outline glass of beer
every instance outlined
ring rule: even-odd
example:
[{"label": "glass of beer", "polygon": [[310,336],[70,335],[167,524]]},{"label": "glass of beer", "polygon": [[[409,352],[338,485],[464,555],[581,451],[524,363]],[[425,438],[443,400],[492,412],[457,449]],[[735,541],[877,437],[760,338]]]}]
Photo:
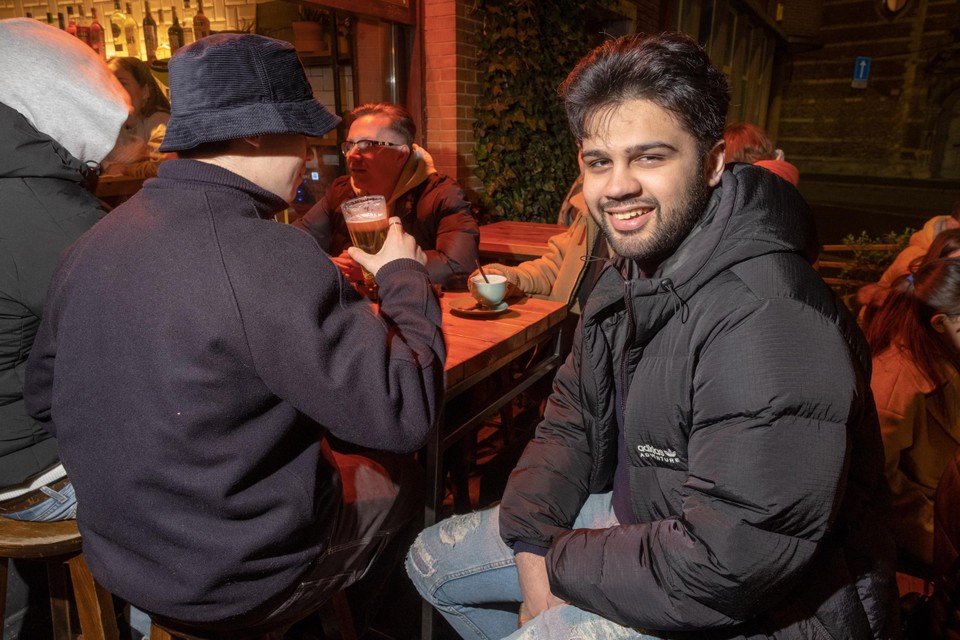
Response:
[{"label": "glass of beer", "polygon": [[[382,247],[385,240],[389,226],[389,217],[385,197],[377,195],[373,195],[352,199],[342,203],[341,208],[353,245],[370,254],[377,254]],[[365,280],[366,289],[375,295],[376,285],[373,274],[369,273],[365,268],[361,267]]]}]

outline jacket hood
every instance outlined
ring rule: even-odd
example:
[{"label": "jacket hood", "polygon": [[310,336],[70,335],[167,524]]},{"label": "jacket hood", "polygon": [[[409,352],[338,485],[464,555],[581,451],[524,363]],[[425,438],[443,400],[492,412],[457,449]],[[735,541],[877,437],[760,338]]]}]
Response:
[{"label": "jacket hood", "polygon": [[630,301],[627,309],[636,322],[636,334],[628,339],[644,341],[643,334],[654,332],[676,314],[686,314],[686,302],[715,277],[739,263],[764,255],[776,253],[791,253],[799,255],[811,265],[817,259],[820,247],[812,217],[806,204],[795,187],[765,169],[746,164],[728,165],[715,189],[699,222],[678,248],[651,277],[642,276],[636,263],[616,257],[601,274],[584,310],[584,323],[602,322],[608,313],[624,308],[626,300]]},{"label": "jacket hood", "polygon": [[33,19],[19,19],[0,20],[0,101],[23,115],[36,129],[57,141],[73,156],[84,162],[100,162],[114,146],[121,128],[131,111],[129,97],[107,66],[88,46],[69,34]]},{"label": "jacket hood", "polygon": [[96,187],[97,174],[94,168],[82,162],[51,137],[38,131],[22,114],[0,102],[0,178],[54,178],[80,183],[91,191]]},{"label": "jacket hood", "polygon": [[820,246],[813,221],[806,203],[794,187],[764,169],[749,165],[739,165],[724,172],[701,222],[668,260],[660,268],[660,277],[670,277],[676,286],[706,282],[717,273],[745,260],[771,253],[797,253],[812,265],[819,253]]},{"label": "jacket hood", "polygon": [[757,166],[762,167],[772,172],[791,183],[792,185],[797,186],[799,181],[799,171],[796,166],[783,160],[771,159],[773,160],[760,160],[754,163]]},{"label": "jacket hood", "polygon": [[640,277],[633,264],[621,264],[621,272],[632,285],[633,293],[641,295],[655,293],[667,280],[684,300],[716,275],[740,262],[770,253],[796,253],[812,264],[819,254],[820,246],[813,221],[806,203],[795,187],[764,169],[745,164],[735,164],[723,171],[720,184],[714,189],[701,220],[673,254],[665,260],[651,278]]}]

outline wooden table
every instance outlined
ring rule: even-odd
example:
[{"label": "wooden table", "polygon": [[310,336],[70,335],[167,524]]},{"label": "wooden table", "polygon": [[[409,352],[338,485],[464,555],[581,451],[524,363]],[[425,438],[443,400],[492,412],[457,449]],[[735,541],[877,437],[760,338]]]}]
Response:
[{"label": "wooden table", "polygon": [[547,355],[525,370],[519,379],[494,397],[484,398],[480,406],[472,406],[468,415],[451,415],[452,411],[444,410],[442,421],[427,446],[427,488],[425,520],[427,527],[435,522],[443,497],[442,458],[445,451],[539,379],[554,372],[561,364],[560,330],[567,311],[566,303],[529,298],[511,300],[509,309],[497,316],[482,319],[457,316],[450,312],[450,301],[470,297],[467,293],[446,292],[441,300],[443,313],[442,326],[447,348],[445,374],[447,402],[475,388],[481,382],[503,370],[521,354],[542,343],[551,351]]},{"label": "wooden table", "polygon": [[479,252],[482,259],[488,262],[499,262],[507,264],[514,264],[542,256],[547,251],[549,238],[565,231],[567,227],[556,224],[512,221],[503,221],[480,226],[480,237]]},{"label": "wooden table", "polygon": [[[509,309],[496,317],[481,319],[453,315],[450,310],[450,301],[470,296],[466,293],[445,292],[441,299],[443,330],[447,348],[445,372],[447,403],[476,388],[478,384],[506,369],[516,358],[539,344],[549,351],[506,388],[488,397],[466,412],[452,410],[448,405],[442,414],[441,423],[433,432],[426,448],[425,526],[435,524],[444,494],[443,454],[453,445],[466,436],[471,434],[488,418],[541,378],[553,374],[562,362],[563,355],[560,351],[561,331],[567,312],[566,303],[529,298],[511,300]],[[423,601],[421,638],[433,640],[435,632],[434,607]]]}]

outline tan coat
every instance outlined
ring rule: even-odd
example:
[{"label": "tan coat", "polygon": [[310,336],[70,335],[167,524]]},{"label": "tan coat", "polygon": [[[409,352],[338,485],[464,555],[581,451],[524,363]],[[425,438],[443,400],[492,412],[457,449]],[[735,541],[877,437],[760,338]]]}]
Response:
[{"label": "tan coat", "polygon": [[576,305],[576,296],[584,271],[585,264],[584,259],[590,252],[597,239],[599,230],[589,213],[582,210],[567,230],[550,238],[548,242],[548,250],[542,257],[524,262],[514,267],[503,267],[509,274],[515,277],[517,286],[527,294],[535,297],[566,302],[571,305]]},{"label": "tan coat", "polygon": [[[525,294],[537,298],[566,302],[574,314],[580,313],[577,296],[585,271],[585,258],[591,254],[599,235],[599,229],[587,210],[578,179],[564,202],[558,220],[559,224],[569,224],[567,229],[548,239],[548,250],[540,257],[512,266],[493,263],[487,267],[506,276],[509,282]],[[480,273],[476,270],[472,275]]]},{"label": "tan coat", "polygon": [[893,528],[897,545],[928,564],[933,562],[933,498],[941,476],[960,445],[960,376],[955,375],[946,383],[935,386],[919,371],[907,353],[897,348],[890,348],[873,358],[873,374],[871,385],[879,414],[885,454],[885,471],[893,497],[894,517]]}]

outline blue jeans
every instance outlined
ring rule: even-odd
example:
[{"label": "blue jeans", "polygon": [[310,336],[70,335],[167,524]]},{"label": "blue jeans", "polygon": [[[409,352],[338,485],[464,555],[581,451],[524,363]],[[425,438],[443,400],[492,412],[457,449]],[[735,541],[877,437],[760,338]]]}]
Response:
[{"label": "blue jeans", "polygon": [[10,519],[22,521],[45,522],[59,521],[75,519],[77,506],[76,495],[72,483],[68,483],[57,492],[47,487],[41,487],[40,490],[47,495],[48,499],[24,510],[17,512],[4,514],[3,517]]},{"label": "blue jeans", "polygon": [[[602,638],[615,640],[641,639],[650,637],[568,604],[548,609],[518,629],[518,608],[522,599],[513,551],[502,541],[499,531],[499,507],[450,518],[427,529],[419,535],[406,558],[407,572],[420,594],[442,614],[461,637],[466,639],[555,640]],[[607,528],[618,524],[612,508],[610,494],[589,496],[574,524],[574,528]]]}]

